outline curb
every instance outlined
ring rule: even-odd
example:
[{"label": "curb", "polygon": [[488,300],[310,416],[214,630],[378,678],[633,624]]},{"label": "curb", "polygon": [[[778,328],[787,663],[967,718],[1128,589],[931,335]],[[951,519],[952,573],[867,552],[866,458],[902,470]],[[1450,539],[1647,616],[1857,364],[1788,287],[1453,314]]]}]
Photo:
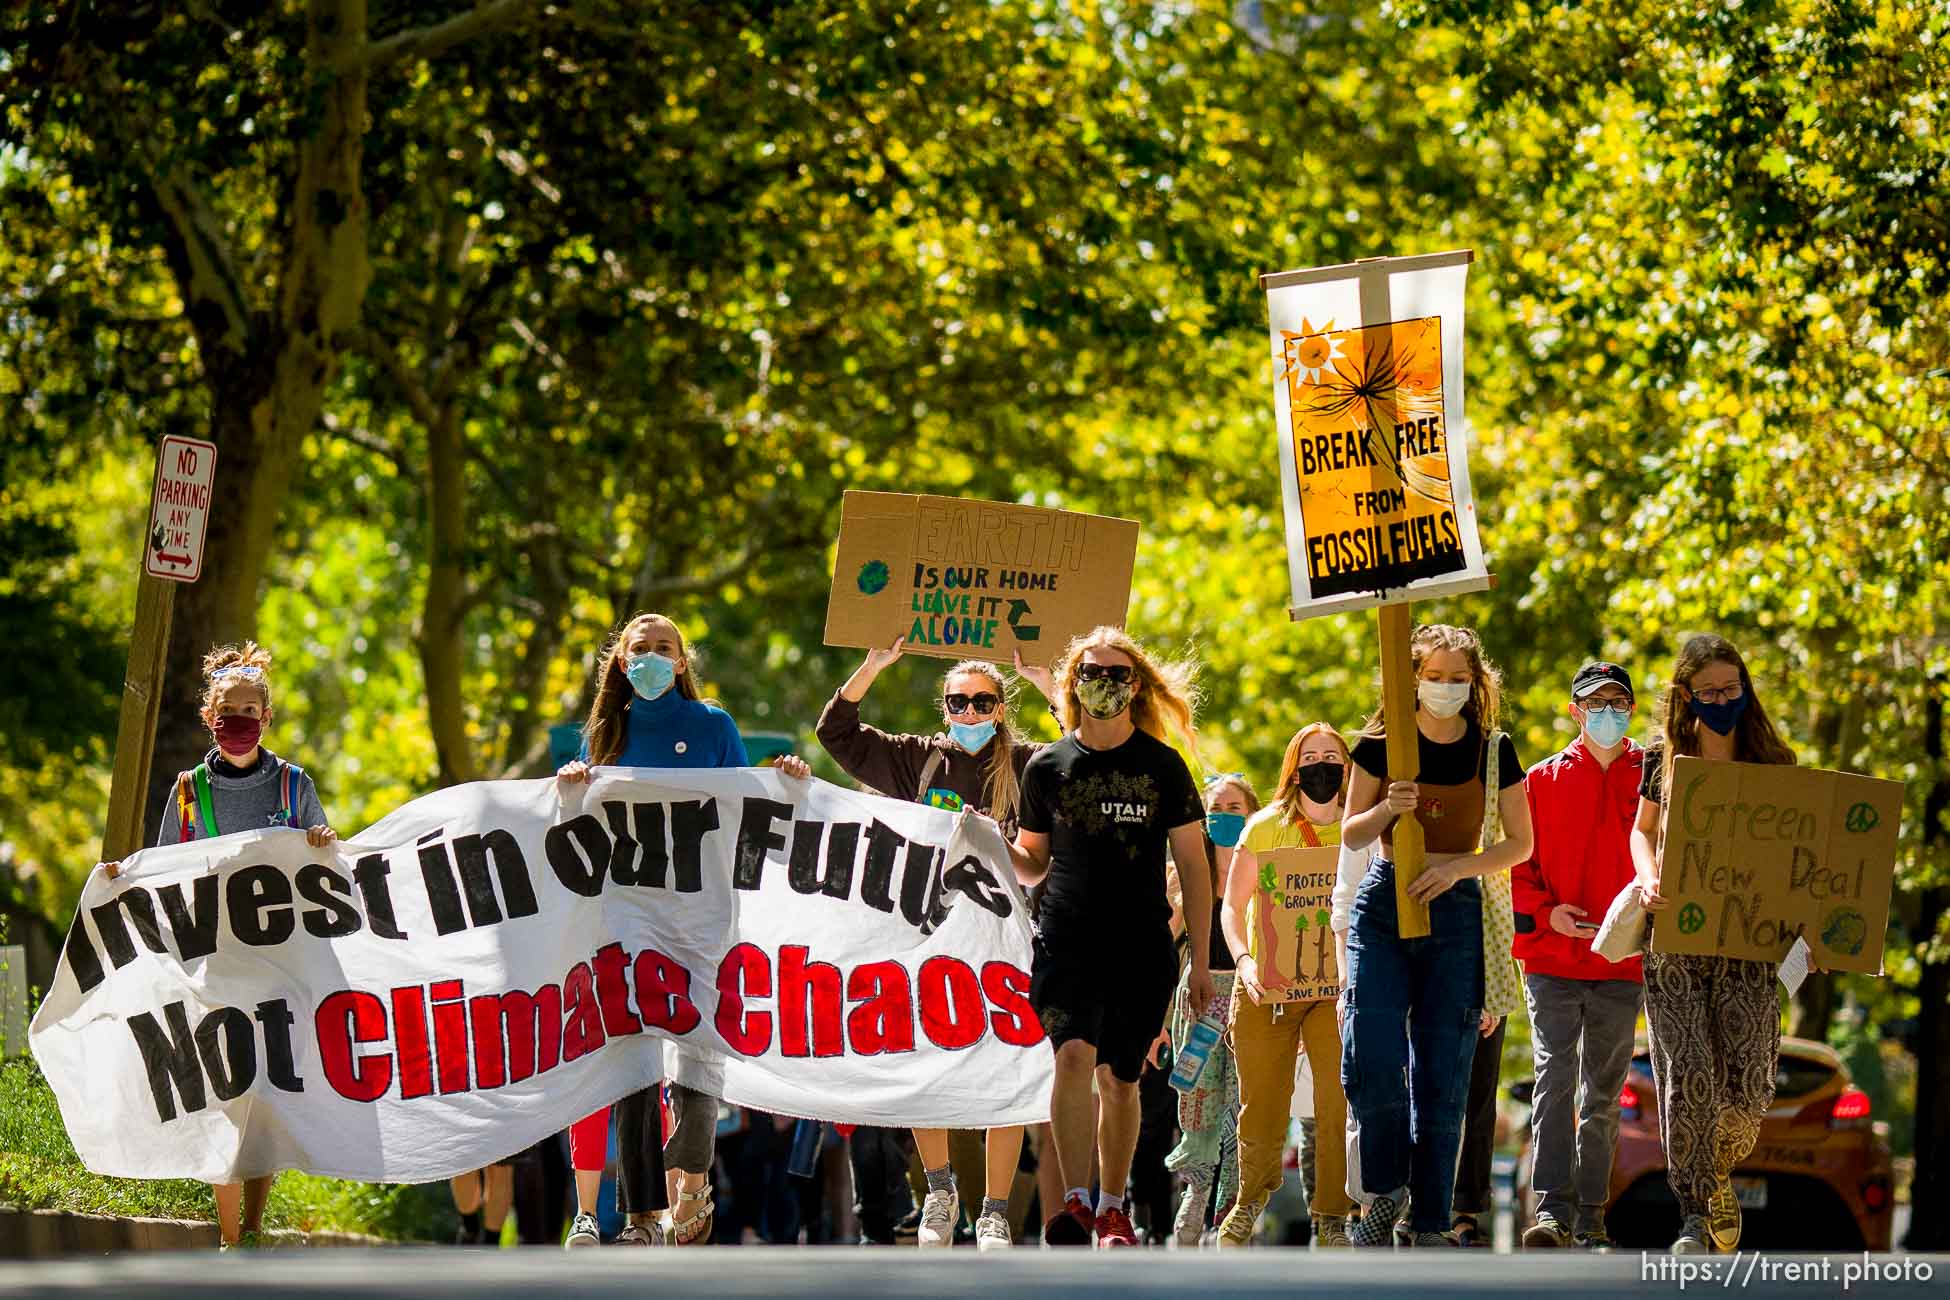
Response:
[{"label": "curb", "polygon": [[[67,1255],[141,1251],[197,1250],[214,1253],[219,1243],[218,1229],[214,1222],[96,1215],[56,1210],[34,1210],[0,1204],[0,1258],[42,1258]],[[378,1247],[393,1244],[385,1240],[360,1234],[331,1231],[307,1233],[292,1229],[276,1229],[263,1233],[269,1248],[322,1247]]]}]

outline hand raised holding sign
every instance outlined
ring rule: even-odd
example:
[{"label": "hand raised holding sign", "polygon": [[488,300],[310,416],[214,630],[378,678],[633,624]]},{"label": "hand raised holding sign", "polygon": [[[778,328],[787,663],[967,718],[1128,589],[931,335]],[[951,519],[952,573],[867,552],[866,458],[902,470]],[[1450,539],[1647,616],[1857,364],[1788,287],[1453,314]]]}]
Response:
[{"label": "hand raised holding sign", "polygon": [[1023,660],[1019,647],[1012,651],[1014,669],[1021,678],[1034,686],[1053,707],[1056,703],[1056,689],[1052,670],[1049,666],[1028,664]]}]

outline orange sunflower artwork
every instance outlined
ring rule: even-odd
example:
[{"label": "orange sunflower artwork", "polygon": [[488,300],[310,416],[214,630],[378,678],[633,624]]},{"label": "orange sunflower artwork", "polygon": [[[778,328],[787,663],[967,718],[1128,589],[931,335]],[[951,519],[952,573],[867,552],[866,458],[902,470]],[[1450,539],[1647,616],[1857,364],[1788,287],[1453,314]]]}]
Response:
[{"label": "orange sunflower artwork", "polygon": [[1407,534],[1390,530],[1426,518],[1436,519],[1435,547],[1447,552],[1454,537],[1453,501],[1444,418],[1440,317],[1424,317],[1337,331],[1332,320],[1319,327],[1303,317],[1299,331],[1282,330],[1282,374],[1290,412],[1301,503],[1308,539],[1323,539],[1323,553],[1313,558],[1317,595],[1330,584],[1353,590],[1367,581],[1350,576],[1356,571],[1387,572],[1387,584],[1456,567],[1459,559],[1429,554]]}]

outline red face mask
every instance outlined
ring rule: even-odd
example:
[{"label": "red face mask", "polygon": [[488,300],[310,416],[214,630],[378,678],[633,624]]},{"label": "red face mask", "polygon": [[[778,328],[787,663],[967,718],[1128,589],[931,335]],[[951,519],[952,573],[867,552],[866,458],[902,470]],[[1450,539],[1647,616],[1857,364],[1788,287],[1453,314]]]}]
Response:
[{"label": "red face mask", "polygon": [[226,755],[240,756],[248,753],[258,745],[263,726],[261,718],[233,714],[220,716],[211,729],[218,746]]}]

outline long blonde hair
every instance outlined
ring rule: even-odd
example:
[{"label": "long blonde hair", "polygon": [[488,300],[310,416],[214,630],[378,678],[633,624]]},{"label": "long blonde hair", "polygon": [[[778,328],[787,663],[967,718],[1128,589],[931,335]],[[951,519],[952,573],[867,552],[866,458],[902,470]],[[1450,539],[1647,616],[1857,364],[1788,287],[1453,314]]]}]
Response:
[{"label": "long blonde hair", "polygon": [[972,659],[956,663],[945,672],[939,687],[945,696],[948,684],[956,675],[973,674],[981,676],[991,683],[1002,702],[996,714],[996,729],[989,747],[989,756],[984,777],[983,794],[986,814],[999,823],[1010,824],[1016,815],[1020,794],[1014,759],[1014,748],[1020,741],[1009,721],[1010,692],[1000,669],[994,663]]},{"label": "long blonde hair", "polygon": [[1742,694],[1749,700],[1733,733],[1735,761],[1791,765],[1798,761],[1792,748],[1783,740],[1762,707],[1743,657],[1730,641],[1716,634],[1702,633],[1689,638],[1682,647],[1662,701],[1664,745],[1661,759],[1660,790],[1669,791],[1675,757],[1700,755],[1699,722],[1687,706],[1681,690],[1690,691],[1690,680],[1711,663],[1727,663],[1737,668]]},{"label": "long blonde hair", "polygon": [[583,733],[589,763],[596,766],[611,763],[622,753],[625,742],[625,710],[634,693],[621,662],[621,648],[635,628],[652,620],[668,624],[675,633],[680,655],[685,663],[685,671],[676,676],[673,688],[681,698],[694,701],[699,698],[694,679],[692,656],[683,633],[674,620],[662,614],[645,612],[634,615],[610,635],[601,652],[597,688]]},{"label": "long blonde hair", "polygon": [[1333,725],[1324,721],[1318,721],[1302,727],[1290,740],[1284,753],[1274,799],[1282,822],[1293,826],[1307,817],[1301,802],[1301,793],[1298,776],[1302,751],[1307,741],[1317,735],[1328,735],[1341,750],[1344,770],[1338,798],[1345,798],[1351,776],[1351,752],[1347,741]]},{"label": "long blonde hair", "polygon": [[1115,649],[1130,658],[1142,685],[1129,707],[1135,727],[1170,745],[1174,734],[1194,761],[1197,756],[1195,717],[1198,695],[1195,683],[1196,667],[1189,661],[1155,661],[1126,633],[1118,627],[1104,625],[1071,640],[1054,678],[1062,717],[1066,729],[1077,729],[1085,715],[1077,694],[1077,670],[1085,651],[1095,648]]},{"label": "long blonde hair", "polygon": [[[1411,676],[1418,681],[1423,667],[1429,657],[1436,652],[1451,651],[1462,653],[1468,662],[1471,676],[1471,696],[1462,711],[1462,716],[1477,727],[1486,739],[1496,729],[1500,716],[1501,673],[1486,657],[1479,637],[1473,630],[1459,626],[1432,624],[1417,626],[1411,637]],[[1361,734],[1365,738],[1385,736],[1384,710],[1378,707],[1367,720]]]}]

